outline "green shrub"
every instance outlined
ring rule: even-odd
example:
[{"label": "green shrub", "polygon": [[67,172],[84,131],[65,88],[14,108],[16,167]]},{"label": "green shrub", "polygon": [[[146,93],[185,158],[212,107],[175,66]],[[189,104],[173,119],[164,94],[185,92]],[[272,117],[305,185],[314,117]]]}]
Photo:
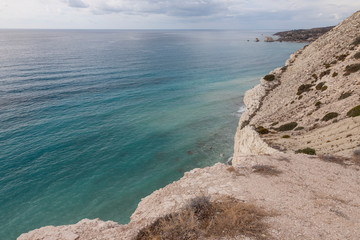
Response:
[{"label": "green shrub", "polygon": [[348,117],[353,117],[360,116],[360,105],[359,105],[355,107],[350,110],[347,114]]},{"label": "green shrub", "polygon": [[300,127],[302,126],[298,127],[293,130],[298,131],[305,129],[303,128],[305,127]]},{"label": "green shrub", "polygon": [[336,64],[337,62],[337,60],[333,60],[330,64]]},{"label": "green shrub", "polygon": [[243,122],[242,121],[241,128],[242,129],[247,126],[248,126],[250,122],[251,121],[247,120]]},{"label": "green shrub", "polygon": [[268,81],[272,81],[275,80],[275,75],[271,74],[264,76],[264,80]]},{"label": "green shrub", "polygon": [[360,52],[357,52],[354,56],[355,59],[360,59]]},{"label": "green shrub", "polygon": [[317,84],[315,88],[317,89],[315,90],[321,90],[321,89],[325,84],[325,82],[321,82]]},{"label": "green shrub", "polygon": [[360,63],[356,63],[358,64],[353,64],[346,66],[345,71],[344,77],[345,76],[347,76],[360,70]]},{"label": "green shrub", "polygon": [[257,132],[262,135],[264,134],[268,134],[269,132],[270,131],[262,126],[258,126],[256,129]]},{"label": "green shrub", "polygon": [[321,90],[322,91],[328,90],[327,89],[328,87],[326,85],[322,87]]},{"label": "green shrub", "polygon": [[313,75],[312,73],[312,77],[316,80],[318,80],[318,76],[314,73]]},{"label": "green shrub", "polygon": [[278,124],[280,122],[275,122],[270,125],[273,126],[274,126]]},{"label": "green shrub", "polygon": [[281,68],[282,72],[285,72],[286,71],[288,66],[284,66]]},{"label": "green shrub", "polygon": [[343,92],[339,98],[337,99],[340,100],[341,100],[351,96],[352,94],[352,92],[350,91],[348,92]]},{"label": "green shrub", "polygon": [[299,86],[297,93],[297,95],[301,95],[302,93],[310,91],[312,86],[314,85],[311,84],[303,84]]},{"label": "green shrub", "polygon": [[315,103],[315,106],[318,107],[321,105],[321,102],[319,101]]},{"label": "green shrub", "polygon": [[360,45],[360,36],[356,38],[351,44],[352,45],[356,45],[354,46]]},{"label": "green shrub", "polygon": [[298,151],[295,151],[296,154],[301,153],[311,155],[316,155],[316,153],[315,149],[314,149],[307,147],[307,148],[296,150]]},{"label": "green shrub", "polygon": [[325,68],[327,69],[331,67],[331,64],[329,63],[324,63]]},{"label": "green shrub", "polygon": [[283,125],[282,125],[278,128],[275,130],[282,131],[286,131],[293,130],[298,124],[295,122],[289,122],[291,123],[287,123]]},{"label": "green shrub", "polygon": [[332,74],[332,77],[336,77],[338,74],[339,73],[335,72]]},{"label": "green shrub", "polygon": [[331,70],[329,69],[327,70],[322,72],[319,77],[320,79],[325,76],[330,74]]},{"label": "green shrub", "polygon": [[288,135],[283,135],[282,138],[290,138],[290,136]]},{"label": "green shrub", "polygon": [[322,119],[322,121],[328,121],[332,119],[337,117],[339,114],[335,112],[329,112],[331,113],[327,113]]},{"label": "green shrub", "polygon": [[344,61],[349,54],[350,53],[345,53],[347,54],[343,54],[336,57],[338,59],[336,60],[343,61]]}]

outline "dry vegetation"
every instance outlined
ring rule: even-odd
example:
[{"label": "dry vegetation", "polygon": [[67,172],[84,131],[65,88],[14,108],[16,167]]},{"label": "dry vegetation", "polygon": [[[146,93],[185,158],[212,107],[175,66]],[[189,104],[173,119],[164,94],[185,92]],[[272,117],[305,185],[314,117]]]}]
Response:
[{"label": "dry vegetation", "polygon": [[173,213],[158,219],[152,224],[141,230],[134,240],[182,240],[180,239],[192,240],[206,238],[212,239],[222,237],[246,236],[256,239],[273,239],[267,232],[268,225],[263,222],[264,217],[272,216],[274,213],[269,213],[262,209],[252,204],[241,202],[233,198],[228,197],[224,197],[217,201],[211,202],[209,197],[201,196],[191,200],[187,206],[178,213]]},{"label": "dry vegetation", "polygon": [[254,165],[252,168],[254,173],[257,173],[262,175],[271,176],[277,176],[283,172],[277,169],[273,166],[267,165]]},{"label": "dry vegetation", "polygon": [[327,162],[335,163],[340,165],[344,166],[348,165],[346,163],[346,161],[350,160],[348,158],[340,156],[328,155],[320,155],[319,158],[320,159]]},{"label": "dry vegetation", "polygon": [[358,149],[354,151],[353,154],[352,159],[355,164],[360,165],[360,149]]}]

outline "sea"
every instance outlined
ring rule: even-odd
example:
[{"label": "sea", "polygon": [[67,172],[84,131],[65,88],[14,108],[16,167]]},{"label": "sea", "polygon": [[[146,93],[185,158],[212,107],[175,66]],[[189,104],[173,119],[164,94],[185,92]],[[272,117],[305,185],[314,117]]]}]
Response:
[{"label": "sea", "polygon": [[259,83],[259,79],[274,68],[283,66],[290,54],[305,45],[301,43],[255,42],[255,38],[261,39],[271,35],[270,31],[208,30],[4,30],[0,31],[0,240],[16,239],[20,234],[43,226],[73,224],[84,218],[110,220],[126,224],[142,198],[178,179],[191,169],[210,166],[218,162],[226,162],[233,152],[233,140],[239,118],[244,110],[243,100],[244,92]]}]

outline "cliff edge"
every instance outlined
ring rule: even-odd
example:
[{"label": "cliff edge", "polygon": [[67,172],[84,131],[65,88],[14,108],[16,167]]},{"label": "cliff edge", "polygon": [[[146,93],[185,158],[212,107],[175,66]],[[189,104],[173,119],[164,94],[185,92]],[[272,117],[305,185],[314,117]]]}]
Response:
[{"label": "cliff edge", "polygon": [[[179,239],[166,237],[165,233],[169,228],[160,228],[161,224],[167,221],[174,225],[174,218],[179,217],[193,199],[204,196],[212,202],[223,201],[224,197],[231,199],[237,203],[245,203],[248,208],[257,209],[271,214],[264,214],[257,219],[256,226],[262,226],[259,236],[247,231],[220,231],[220,235],[210,235],[205,231],[197,231],[191,228],[193,239],[357,239],[360,234],[360,151],[356,151],[360,143],[360,90],[360,12],[356,12],[352,16],[308,46],[294,53],[282,68],[275,69],[262,79],[260,84],[246,92],[244,99],[247,109],[241,117],[235,138],[233,166],[218,163],[213,166],[188,172],[180,179],[142,199],[127,225],[120,225],[115,222],[85,219],[73,225],[44,227],[21,235],[17,240],[58,240],[119,239],[123,240],[142,239]],[[158,231],[159,237],[140,238],[138,234],[145,230]],[[190,216],[192,227],[198,227],[198,223],[204,216],[200,217],[196,213]],[[306,147],[309,153],[319,153],[320,157],[293,153]],[[222,221],[239,220],[235,213],[225,217]],[[210,204],[195,205],[196,210]],[[190,221],[180,218],[180,223],[186,224]],[[211,220],[204,228],[209,230]],[[214,217],[221,215],[221,212],[215,212]],[[234,228],[240,227],[235,223]]]}]

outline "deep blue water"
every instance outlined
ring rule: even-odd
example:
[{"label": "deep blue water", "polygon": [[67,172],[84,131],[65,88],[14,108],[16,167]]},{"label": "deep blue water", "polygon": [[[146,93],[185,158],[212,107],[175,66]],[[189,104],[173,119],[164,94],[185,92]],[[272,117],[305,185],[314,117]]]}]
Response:
[{"label": "deep blue water", "polygon": [[257,32],[227,31],[166,31],[14,30],[0,30],[0,239],[14,239],[20,234],[41,226],[71,224],[85,218],[97,218],[127,223],[141,198],[183,176],[185,171],[226,161],[232,154],[234,137],[244,92],[258,83],[260,77],[276,67],[282,66],[289,55],[304,45],[295,43],[254,43],[254,39],[262,34]]}]

